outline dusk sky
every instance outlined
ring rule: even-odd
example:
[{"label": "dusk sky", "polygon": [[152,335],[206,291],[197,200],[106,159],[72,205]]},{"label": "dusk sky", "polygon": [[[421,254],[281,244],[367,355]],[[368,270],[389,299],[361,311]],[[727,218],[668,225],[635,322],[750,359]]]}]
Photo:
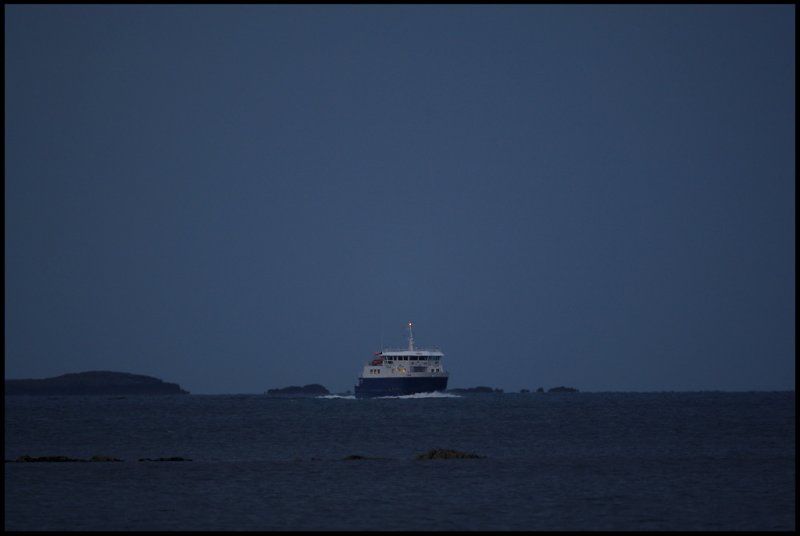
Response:
[{"label": "dusk sky", "polygon": [[42,378],[95,369],[153,375],[196,394],[261,393],[272,387],[321,383],[333,392],[352,390],[362,366],[381,345],[405,346],[406,323],[413,319],[417,346],[440,346],[453,388],[486,385],[512,391],[567,385],[586,391],[794,390],[795,384],[795,5],[5,5],[5,378]]}]

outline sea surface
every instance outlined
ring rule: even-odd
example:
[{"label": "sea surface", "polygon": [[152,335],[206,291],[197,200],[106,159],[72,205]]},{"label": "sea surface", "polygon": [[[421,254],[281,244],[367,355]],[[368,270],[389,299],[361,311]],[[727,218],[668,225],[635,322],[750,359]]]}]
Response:
[{"label": "sea surface", "polygon": [[[734,530],[796,530],[795,392],[546,393],[440,394],[365,400],[342,397],[284,399],[255,395],[219,396],[206,395],[89,397],[5,396],[5,530]],[[13,463],[20,455],[89,458],[95,455],[114,456],[124,462],[58,463]],[[448,448],[485,456],[478,459],[416,460],[416,456],[434,448]],[[192,461],[146,462],[141,458],[183,457]]]}]

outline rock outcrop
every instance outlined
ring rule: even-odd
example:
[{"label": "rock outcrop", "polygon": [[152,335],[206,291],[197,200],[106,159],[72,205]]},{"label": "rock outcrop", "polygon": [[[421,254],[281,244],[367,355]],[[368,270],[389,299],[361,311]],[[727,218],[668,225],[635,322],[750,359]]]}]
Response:
[{"label": "rock outcrop", "polygon": [[578,389],[569,387],[561,386],[558,387],[550,388],[547,393],[574,392],[578,392]]}]

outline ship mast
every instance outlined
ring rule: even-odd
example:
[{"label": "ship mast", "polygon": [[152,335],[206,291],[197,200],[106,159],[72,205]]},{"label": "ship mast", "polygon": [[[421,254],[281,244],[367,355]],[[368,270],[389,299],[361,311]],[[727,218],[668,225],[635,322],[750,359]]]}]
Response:
[{"label": "ship mast", "polygon": [[409,320],[408,324],[409,334],[409,345],[408,349],[411,351],[415,350],[414,349],[414,340],[412,326],[413,328],[413,322]]}]

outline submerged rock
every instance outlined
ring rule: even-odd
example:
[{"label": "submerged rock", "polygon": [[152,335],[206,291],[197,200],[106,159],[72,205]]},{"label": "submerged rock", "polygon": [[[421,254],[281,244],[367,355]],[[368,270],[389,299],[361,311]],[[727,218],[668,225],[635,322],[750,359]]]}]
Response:
[{"label": "submerged rock", "polygon": [[89,461],[94,462],[122,462],[123,460],[109,456],[103,455],[93,455]]},{"label": "submerged rock", "polygon": [[154,459],[150,458],[142,458],[137,461],[144,462],[170,462],[189,461],[193,461],[190,459],[179,457],[162,457]]},{"label": "submerged rock", "polygon": [[24,455],[19,457],[14,461],[19,462],[85,462],[88,460],[82,459],[72,458],[65,456],[51,456],[33,457],[28,455]]},{"label": "submerged rock", "polygon": [[[123,462],[123,460],[112,456],[102,455],[94,455],[89,459],[72,458],[65,456],[47,456],[35,457],[27,455],[23,455],[14,460],[4,460],[7,462],[16,462],[20,463],[31,462]],[[139,459],[139,461],[165,462],[168,461],[192,461],[191,459],[179,457],[163,457],[154,459],[148,458]]]},{"label": "submerged rock", "polygon": [[451,449],[434,448],[426,453],[418,454],[415,459],[465,459],[463,458],[476,459],[485,458],[485,456],[481,456],[473,453],[468,453]]},{"label": "submerged rock", "polygon": [[356,460],[386,460],[390,458],[372,457],[370,457],[361,455],[353,454],[354,455],[349,455],[342,459],[345,461]]}]

